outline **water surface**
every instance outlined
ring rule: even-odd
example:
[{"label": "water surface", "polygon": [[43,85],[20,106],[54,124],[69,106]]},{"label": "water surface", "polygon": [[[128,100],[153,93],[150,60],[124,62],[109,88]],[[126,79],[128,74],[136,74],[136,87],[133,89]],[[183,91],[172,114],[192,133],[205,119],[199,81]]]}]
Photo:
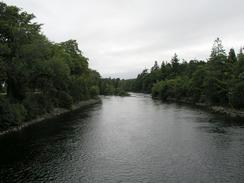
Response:
[{"label": "water surface", "polygon": [[189,183],[204,182],[231,182],[240,183],[244,182],[244,122],[233,122],[199,109],[183,105],[173,104],[166,104],[156,100],[152,100],[149,95],[139,94],[134,94],[130,97],[102,97],[102,103],[60,117],[56,119],[34,125],[14,134],[0,137],[0,182],[21,182],[25,183],[32,182],[90,182],[104,183],[117,182],[134,183],[185,182]]}]

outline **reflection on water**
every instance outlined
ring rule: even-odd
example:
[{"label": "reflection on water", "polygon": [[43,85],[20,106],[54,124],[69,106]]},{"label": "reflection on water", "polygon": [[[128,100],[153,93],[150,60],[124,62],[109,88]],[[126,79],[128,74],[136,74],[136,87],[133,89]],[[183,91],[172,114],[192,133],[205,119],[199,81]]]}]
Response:
[{"label": "reflection on water", "polygon": [[102,102],[87,109],[65,115],[53,120],[34,125],[20,132],[6,136],[0,138],[0,182],[99,182],[156,182],[244,182],[244,123],[230,121],[202,110],[187,106],[174,104],[168,104],[152,99],[149,95],[139,94],[134,94],[130,97],[103,97]]}]

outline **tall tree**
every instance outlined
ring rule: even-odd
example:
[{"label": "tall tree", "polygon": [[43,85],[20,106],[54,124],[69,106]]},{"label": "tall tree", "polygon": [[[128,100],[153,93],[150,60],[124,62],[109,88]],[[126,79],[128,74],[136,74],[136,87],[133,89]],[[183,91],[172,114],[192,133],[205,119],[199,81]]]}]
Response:
[{"label": "tall tree", "polygon": [[220,38],[217,38],[214,42],[211,53],[210,57],[212,58],[216,58],[214,57],[221,55],[227,56],[226,55],[224,48],[222,44],[222,42]]},{"label": "tall tree", "polygon": [[155,71],[159,69],[158,63],[159,62],[155,61],[153,67],[151,68],[151,72]]},{"label": "tall tree", "polygon": [[235,51],[232,47],[229,52],[228,59],[229,62],[232,63],[237,62],[237,58],[235,52]]},{"label": "tall tree", "polygon": [[240,48],[240,50],[238,56],[238,61],[240,62],[244,62],[244,55],[243,50],[244,48]]},{"label": "tall tree", "polygon": [[178,55],[175,53],[171,60],[172,69],[173,73],[173,75],[177,74],[179,71],[179,64],[180,66],[179,62]]},{"label": "tall tree", "polygon": [[[0,53],[0,56],[4,63],[6,67],[6,71],[7,77],[6,81],[7,85],[7,93],[9,98],[14,98],[19,100],[23,99],[25,94],[25,90],[18,75],[19,74],[18,69],[23,68],[24,64],[25,64],[23,60],[21,60],[20,55],[21,50],[23,45],[30,44],[36,36],[39,34],[41,25],[36,23],[33,23],[34,15],[23,12],[18,8],[14,6],[8,6],[4,3],[0,1],[0,47],[3,48]],[[24,71],[21,72],[24,74]]]}]

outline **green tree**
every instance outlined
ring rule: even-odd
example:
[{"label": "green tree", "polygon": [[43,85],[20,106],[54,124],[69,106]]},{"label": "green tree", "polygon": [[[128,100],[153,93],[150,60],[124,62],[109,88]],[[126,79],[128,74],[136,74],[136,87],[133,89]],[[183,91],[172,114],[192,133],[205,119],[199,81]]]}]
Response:
[{"label": "green tree", "polygon": [[158,70],[159,68],[157,61],[155,61],[154,65],[151,69],[151,72]]},{"label": "green tree", "polygon": [[210,58],[214,58],[220,55],[222,55],[226,56],[226,54],[224,48],[222,44],[222,42],[220,38],[217,38],[214,42],[211,53]]},{"label": "green tree", "polygon": [[1,12],[0,21],[0,36],[1,34],[0,42],[1,48],[4,48],[0,56],[5,64],[6,66],[6,71],[7,77],[6,81],[7,85],[7,93],[9,98],[14,98],[20,100],[24,98],[25,93],[25,89],[22,82],[20,78],[24,77],[23,72],[20,75],[19,69],[23,69],[25,67],[25,63],[24,63],[20,56],[22,47],[27,44],[30,44],[40,32],[40,24],[34,23],[33,22],[34,15],[22,11],[18,8],[14,6],[8,6],[4,3],[0,2],[0,14]]},{"label": "green tree", "polygon": [[30,120],[38,116],[51,111],[55,107],[71,108],[73,103],[93,97],[99,94],[98,86],[100,81],[100,77],[99,73],[88,68],[88,60],[78,48],[78,43],[73,39],[60,43],[51,43],[41,32],[41,25],[34,22],[34,15],[25,12],[14,6],[9,6],[0,1],[0,92],[4,92],[7,85],[7,97],[0,95],[0,130],[10,126],[15,126],[26,120]]},{"label": "green tree", "polygon": [[173,76],[177,75],[179,71],[179,66],[180,66],[179,62],[178,55],[175,53],[171,60],[172,70],[172,72]]},{"label": "green tree", "polygon": [[232,47],[229,52],[228,59],[228,60],[230,63],[234,63],[237,62],[237,58],[235,52],[235,51]]}]

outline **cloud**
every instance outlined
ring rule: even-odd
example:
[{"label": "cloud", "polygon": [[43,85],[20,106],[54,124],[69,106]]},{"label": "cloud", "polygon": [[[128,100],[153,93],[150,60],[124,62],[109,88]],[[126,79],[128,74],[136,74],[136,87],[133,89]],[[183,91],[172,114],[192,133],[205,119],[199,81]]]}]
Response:
[{"label": "cloud", "polygon": [[70,39],[75,39],[79,42],[79,47],[90,61],[90,67],[99,71],[105,77],[121,77],[128,78],[135,77],[140,71],[146,67],[151,67],[155,61],[169,60],[176,51],[181,58],[188,59],[205,59],[209,56],[212,44],[216,37],[222,37],[226,50],[232,47],[237,49],[243,45],[244,29],[243,21],[244,17],[243,11],[244,1],[240,0],[225,1],[221,0],[151,0],[73,0],[66,1],[54,0],[44,0],[40,1],[32,0],[8,0],[6,3],[22,7],[23,9],[36,15],[36,21],[43,23],[43,31],[51,41],[61,42]]}]

